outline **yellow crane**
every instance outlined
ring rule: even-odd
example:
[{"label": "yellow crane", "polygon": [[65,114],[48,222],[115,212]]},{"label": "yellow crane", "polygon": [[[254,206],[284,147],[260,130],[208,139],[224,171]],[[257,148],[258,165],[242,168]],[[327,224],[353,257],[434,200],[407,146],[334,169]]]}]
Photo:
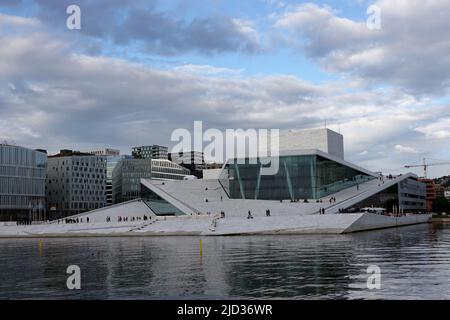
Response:
[{"label": "yellow crane", "polygon": [[406,168],[423,167],[424,173],[424,178],[427,178],[427,171],[428,167],[432,166],[449,165],[450,165],[450,162],[443,162],[427,163],[426,158],[423,158],[423,164],[407,165],[403,166]]}]

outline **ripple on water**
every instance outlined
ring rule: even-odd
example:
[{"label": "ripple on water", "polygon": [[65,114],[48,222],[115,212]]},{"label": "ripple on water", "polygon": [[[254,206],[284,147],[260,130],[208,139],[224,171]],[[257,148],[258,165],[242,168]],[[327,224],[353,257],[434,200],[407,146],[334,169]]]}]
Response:
[{"label": "ripple on water", "polygon": [[[0,298],[24,299],[35,298],[51,298],[58,299],[73,298],[126,299],[183,298],[187,299],[266,298],[319,299],[450,299],[450,228],[432,225],[416,226],[345,235],[202,237],[203,249],[200,253],[199,237],[96,238],[42,239],[42,250],[37,239],[0,239],[0,261],[2,268],[0,275]],[[66,289],[66,267],[71,264],[78,264],[82,271],[82,291],[70,291]],[[366,285],[368,277],[366,270],[370,264],[381,267],[381,290],[369,290]]]}]

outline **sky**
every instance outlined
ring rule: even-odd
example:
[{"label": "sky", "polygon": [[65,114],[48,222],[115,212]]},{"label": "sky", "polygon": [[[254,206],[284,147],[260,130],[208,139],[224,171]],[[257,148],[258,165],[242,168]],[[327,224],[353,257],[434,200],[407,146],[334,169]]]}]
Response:
[{"label": "sky", "polygon": [[[421,163],[424,157],[431,163],[450,161],[450,36],[450,2],[437,0],[383,0],[375,1],[353,0],[331,1],[225,0],[136,1],[108,0],[0,0],[0,141],[56,152],[60,149],[90,150],[109,146],[130,154],[131,146],[153,144],[172,145],[170,134],[177,128],[193,129],[193,121],[202,120],[204,128],[233,129],[241,128],[306,129],[326,126],[343,134],[346,159],[368,169],[387,173],[424,172],[421,168],[406,170],[403,165]],[[81,29],[68,30],[66,8],[74,3],[81,9]],[[379,10],[380,28],[369,28],[366,21],[372,16],[366,12],[371,5]],[[429,176],[450,175],[450,165],[429,167]]]}]

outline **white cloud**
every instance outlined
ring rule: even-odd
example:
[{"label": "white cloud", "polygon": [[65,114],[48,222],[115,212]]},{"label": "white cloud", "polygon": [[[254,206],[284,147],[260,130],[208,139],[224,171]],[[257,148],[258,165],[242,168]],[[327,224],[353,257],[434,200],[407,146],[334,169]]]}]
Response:
[{"label": "white cloud", "polygon": [[425,135],[427,138],[436,139],[446,139],[450,138],[450,118],[443,118],[445,119],[440,119],[435,122],[422,126],[415,128],[416,131],[421,133]]},{"label": "white cloud", "polygon": [[241,69],[233,69],[220,67],[216,67],[209,65],[208,65],[183,64],[185,65],[178,66],[173,69],[176,71],[187,73],[205,75],[237,75],[243,72],[245,70]]},{"label": "white cloud", "polygon": [[341,16],[329,6],[320,6],[312,3],[300,4],[278,16],[275,26],[281,30],[290,32],[289,40],[291,45],[301,49],[311,58],[317,61],[325,68],[333,72],[349,73],[355,77],[360,77],[369,82],[380,84],[388,83],[406,90],[416,95],[437,95],[450,92],[450,56],[445,53],[450,52],[450,38],[447,33],[450,28],[450,2],[438,0],[411,0],[407,1],[380,0],[373,3],[381,9],[382,30],[368,30],[365,20],[352,20]]},{"label": "white cloud", "polygon": [[37,27],[40,25],[40,21],[38,19],[34,18],[26,18],[18,16],[7,15],[0,12],[0,27]]},{"label": "white cloud", "polygon": [[395,150],[401,153],[410,153],[415,154],[419,153],[418,151],[411,147],[400,145],[398,144],[394,146],[394,148]]}]

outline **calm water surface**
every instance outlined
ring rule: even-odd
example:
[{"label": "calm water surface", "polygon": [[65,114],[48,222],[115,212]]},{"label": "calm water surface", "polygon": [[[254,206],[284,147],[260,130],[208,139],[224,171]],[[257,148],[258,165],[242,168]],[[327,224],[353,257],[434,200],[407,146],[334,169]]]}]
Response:
[{"label": "calm water surface", "polygon": [[[217,299],[240,298],[339,299],[450,299],[450,226],[425,224],[416,226],[344,235],[216,237],[83,238],[42,239],[41,248],[38,239],[0,239],[0,299],[157,299]],[[82,290],[71,291],[66,288],[67,267],[74,264],[81,268]],[[377,264],[382,270],[381,290],[367,290],[367,266]],[[199,247],[200,238],[203,243],[202,254]]]}]

